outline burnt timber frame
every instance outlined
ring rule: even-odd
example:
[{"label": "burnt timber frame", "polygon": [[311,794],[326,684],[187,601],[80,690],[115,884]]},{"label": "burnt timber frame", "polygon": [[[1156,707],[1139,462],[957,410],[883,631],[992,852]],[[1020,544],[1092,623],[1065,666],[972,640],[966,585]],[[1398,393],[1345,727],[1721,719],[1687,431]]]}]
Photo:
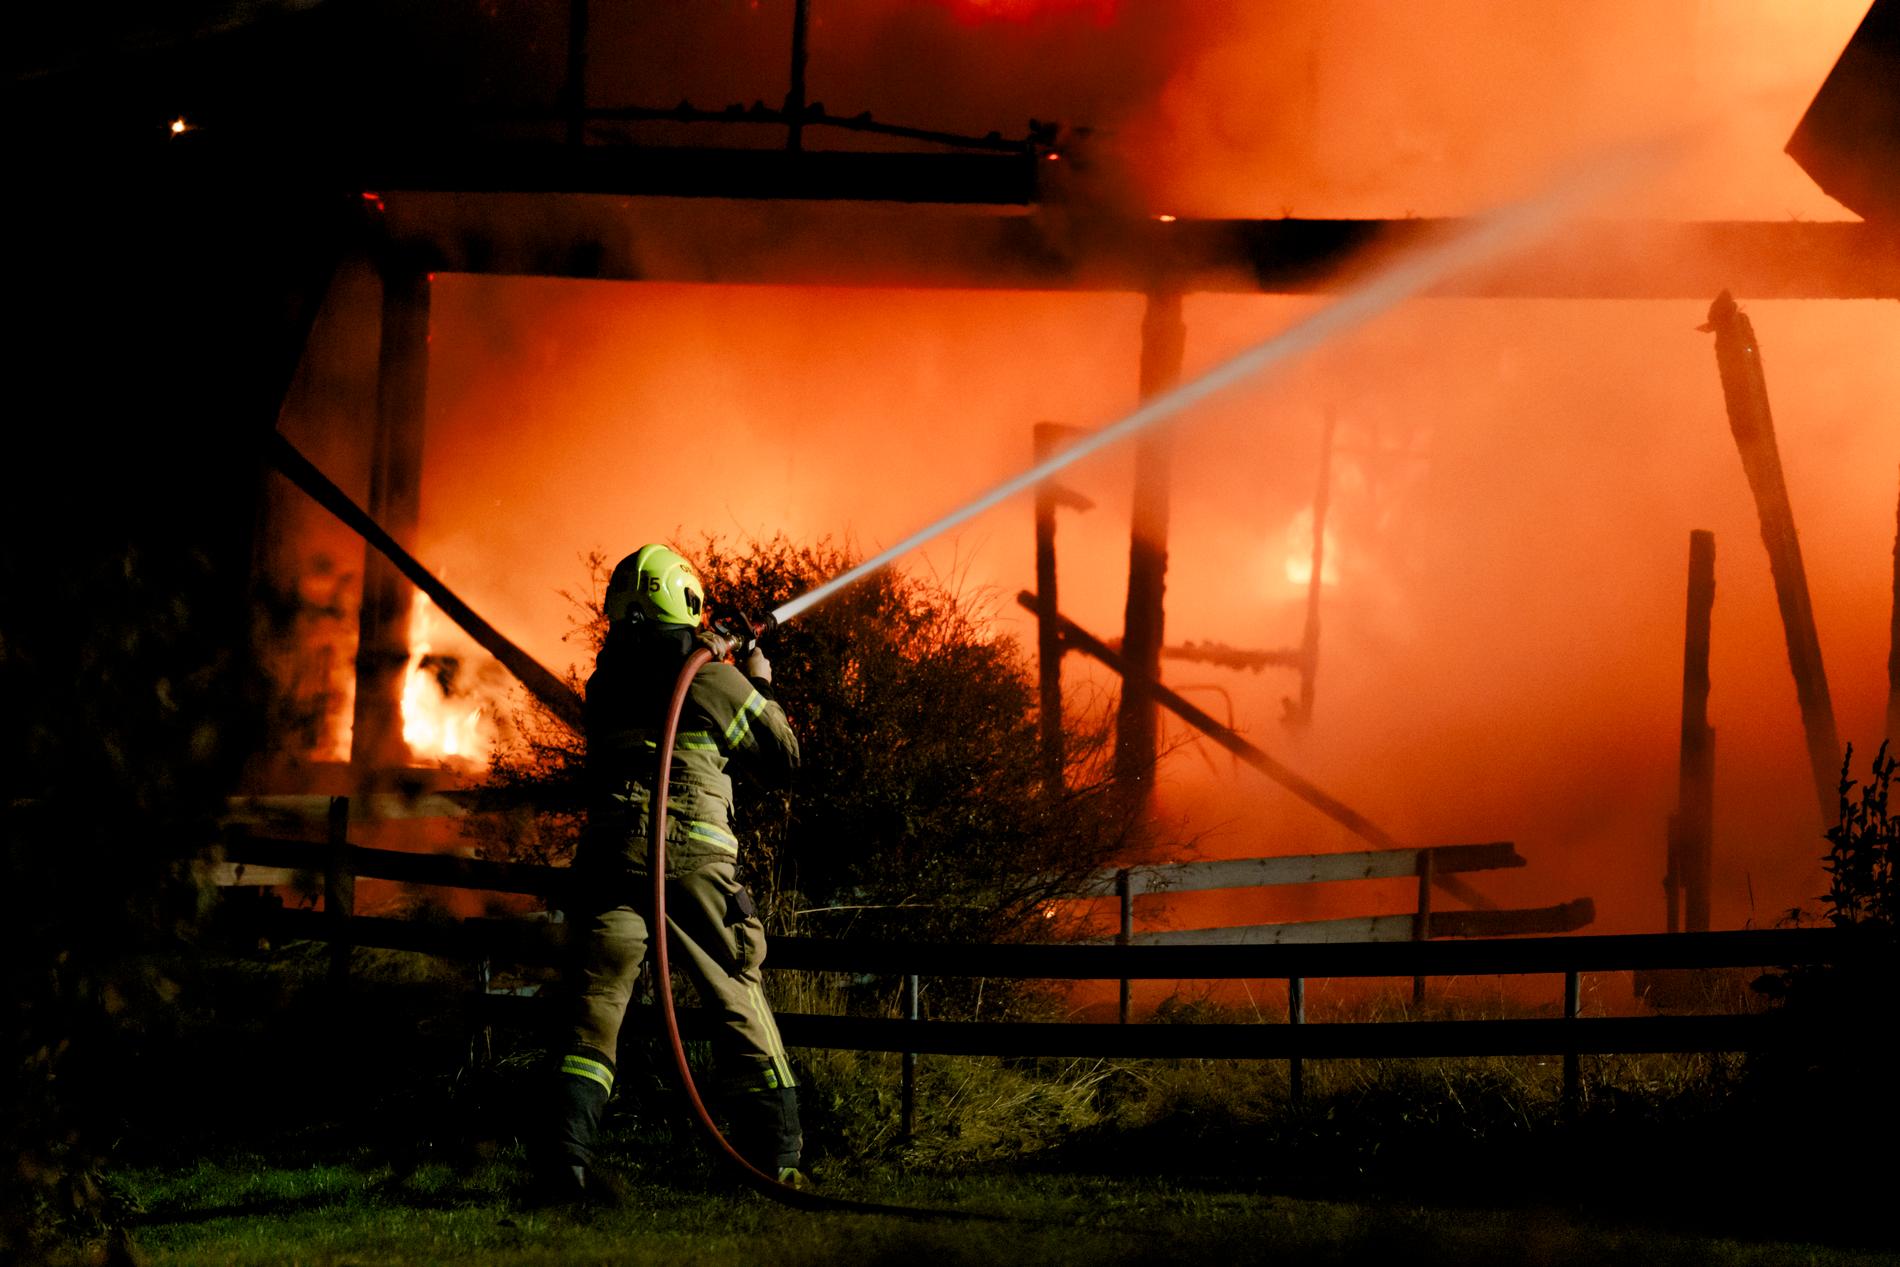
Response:
[{"label": "burnt timber frame", "polygon": [[[987,155],[796,155],[763,150],[656,172],[652,153],[616,157],[609,182],[600,160],[547,166],[511,181],[493,169],[463,174],[455,165],[367,186],[385,194],[389,239],[433,271],[682,283],[1151,292],[1158,277],[1183,293],[1315,294],[1342,290],[1394,252],[1455,236],[1470,225],[1463,219],[1155,219],[1036,204],[1029,180],[1015,177],[1027,160]],[[1706,299],[1722,289],[1753,299],[1900,298],[1900,234],[1864,223],[1585,221],[1569,227],[1559,238],[1454,277],[1426,293],[1437,298]],[[788,198],[768,219],[751,201]],[[890,201],[965,205],[892,208]]]}]

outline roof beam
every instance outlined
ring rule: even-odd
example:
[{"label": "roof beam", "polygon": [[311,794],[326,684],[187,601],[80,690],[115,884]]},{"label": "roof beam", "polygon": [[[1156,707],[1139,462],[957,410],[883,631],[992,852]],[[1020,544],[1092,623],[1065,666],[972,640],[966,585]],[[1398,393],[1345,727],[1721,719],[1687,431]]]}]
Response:
[{"label": "roof beam", "polygon": [[[1400,251],[1460,233],[1468,222],[1456,218],[1381,220],[1177,220],[1087,215],[1056,204],[1029,208],[921,206],[817,199],[785,201],[512,193],[386,192],[389,232],[438,271],[685,283],[1147,292],[1159,283],[1196,292],[1305,294],[1335,292]],[[1900,240],[1893,231],[1855,222],[1716,222],[1588,221],[1571,225],[1555,238],[1454,277],[1428,292],[1441,297],[1575,299],[1707,299],[1724,288],[1744,299],[1900,298]]]}]

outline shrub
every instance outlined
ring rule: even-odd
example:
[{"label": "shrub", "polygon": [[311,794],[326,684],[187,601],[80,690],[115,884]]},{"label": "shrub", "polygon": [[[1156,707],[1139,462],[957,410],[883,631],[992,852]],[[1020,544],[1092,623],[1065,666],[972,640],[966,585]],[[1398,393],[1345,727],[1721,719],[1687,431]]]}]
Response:
[{"label": "shrub", "polygon": [[[1107,785],[1104,730],[1073,737],[1065,787],[1052,795],[1038,761],[1036,684],[1015,641],[995,633],[982,606],[948,585],[886,568],[771,634],[767,643],[779,697],[800,738],[804,764],[788,795],[739,787],[742,863],[773,927],[830,936],[996,941],[1050,936],[1057,902],[1076,893],[1085,877],[1131,847],[1132,819]],[[517,727],[521,737],[495,755],[487,786],[493,814],[477,829],[489,855],[560,863],[570,858],[583,825],[578,788],[584,753],[579,739],[533,708]],[[698,558],[714,617],[764,613],[847,569],[853,553],[827,542],[801,547],[779,537],[734,548],[708,537]],[[597,651],[605,632],[600,601],[610,562],[598,554],[588,559],[590,588],[576,597],[575,637]]]}]

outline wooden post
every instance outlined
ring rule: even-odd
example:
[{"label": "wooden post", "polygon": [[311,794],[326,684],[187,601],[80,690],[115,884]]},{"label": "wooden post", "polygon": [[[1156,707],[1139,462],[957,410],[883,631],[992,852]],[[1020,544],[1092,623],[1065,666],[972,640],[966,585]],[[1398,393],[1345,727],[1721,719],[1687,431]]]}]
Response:
[{"label": "wooden post", "polygon": [[[1572,1039],[1564,1055],[1564,1076],[1563,1101],[1568,1110],[1574,1112],[1581,1102],[1580,1058]],[[1576,1019],[1580,1014],[1580,973],[1574,970],[1566,972],[1565,984],[1564,1015],[1566,1019]]]},{"label": "wooden post", "polygon": [[[901,1124],[902,1137],[908,1141],[914,1133],[915,1095],[917,1056],[915,1052],[905,1051],[902,1055]],[[916,1021],[920,1019],[919,978],[917,974],[908,974],[904,984],[904,1012],[907,1020]]]},{"label": "wooden post", "polygon": [[[418,523],[428,351],[430,281],[427,274],[392,263],[384,268],[378,402],[371,461],[368,514],[404,549],[413,552]],[[381,553],[366,548],[357,658],[351,763],[359,784],[371,772],[405,766],[411,758],[401,730],[402,673],[408,661],[408,621],[414,592],[408,581]]]},{"label": "wooden post", "polygon": [[1823,824],[1832,824],[1837,816],[1840,747],[1793,515],[1778,454],[1758,343],[1752,325],[1726,290],[1712,303],[1705,329],[1716,333],[1716,354],[1730,423],[1756,504],[1779,604]]},{"label": "wooden post", "polygon": [[785,111],[788,121],[787,149],[796,152],[802,150],[802,134],[806,105],[807,38],[809,23],[809,0],[795,0],[791,55],[790,85],[785,102]]},{"label": "wooden post", "polygon": [[326,919],[329,925],[331,950],[330,979],[332,985],[339,987],[347,983],[352,951],[349,924],[354,908],[354,876],[349,857],[348,831],[350,798],[339,796],[330,798],[327,820],[324,904]]},{"label": "wooden post", "polygon": [[[1304,978],[1294,977],[1288,981],[1288,999],[1289,1023],[1296,1026],[1304,1025],[1306,1020]],[[1302,1102],[1303,1096],[1303,1058],[1297,1053],[1290,1058],[1290,1099],[1296,1105]]]},{"label": "wooden post", "polygon": [[[1420,942],[1429,940],[1432,935],[1432,890],[1434,863],[1432,851],[1428,849],[1418,850],[1416,869],[1417,879],[1417,909],[1414,920],[1413,939]],[[1413,1006],[1417,1007],[1423,1003],[1425,996],[1425,976],[1414,976],[1413,985]]]},{"label": "wooden post", "polygon": [[[1134,806],[1145,806],[1150,794],[1158,744],[1158,707],[1147,686],[1158,681],[1164,638],[1164,602],[1173,443],[1169,427],[1149,428],[1137,442],[1135,485],[1123,643],[1124,679],[1118,714],[1116,770],[1118,782]],[[1148,294],[1143,320],[1139,391],[1145,401],[1179,382],[1185,341],[1179,292],[1158,289]]]},{"label": "wooden post", "polygon": [[[1678,807],[1672,822],[1672,909],[1679,893],[1682,907],[1681,927],[1691,932],[1708,931],[1710,924],[1714,733],[1707,723],[1711,614],[1715,590],[1713,533],[1701,530],[1691,532],[1680,736]],[[1673,908],[1669,924],[1674,932],[1677,920]]]},{"label": "wooden post", "polygon": [[[1124,946],[1131,944],[1133,924],[1132,889],[1131,871],[1123,867],[1116,872],[1116,892],[1118,897],[1120,918],[1120,927],[1116,944]],[[1125,1025],[1129,1023],[1131,1010],[1131,981],[1124,977],[1119,984],[1118,1023]]]},{"label": "wooden post", "polygon": [[[1057,509],[1064,505],[1087,511],[1092,505],[1088,499],[1066,489],[1051,479],[1038,484],[1035,494],[1035,562],[1037,578],[1036,614],[1038,635],[1039,715],[1042,766],[1045,784],[1052,797],[1064,791],[1065,750],[1062,713],[1061,664],[1063,649],[1059,614],[1055,538]],[[1038,463],[1055,454],[1066,440],[1080,434],[1080,429],[1047,422],[1036,424],[1033,431],[1033,455]]]}]

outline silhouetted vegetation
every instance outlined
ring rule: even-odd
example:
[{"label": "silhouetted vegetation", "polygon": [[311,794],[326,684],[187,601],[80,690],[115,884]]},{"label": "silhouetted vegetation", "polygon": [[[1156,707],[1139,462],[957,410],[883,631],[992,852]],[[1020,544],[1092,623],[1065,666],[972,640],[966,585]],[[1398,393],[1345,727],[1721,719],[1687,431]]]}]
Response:
[{"label": "silhouetted vegetation", "polygon": [[180,546],[135,545],[129,540],[115,548],[37,557],[9,556],[2,585],[17,602],[0,639],[0,692],[4,693],[0,794],[6,844],[0,907],[10,949],[1,961],[9,1025],[0,1106],[0,1145],[13,1160],[0,1174],[0,1245],[31,1246],[53,1230],[99,1228],[114,1222],[116,1206],[101,1169],[124,1129],[126,1071],[176,1026],[183,980],[163,957],[194,939],[203,895],[193,865],[217,836],[217,821],[243,752],[253,750],[255,710],[231,594],[211,555]]},{"label": "silhouetted vegetation", "polygon": [[[1108,786],[1100,734],[1074,735],[1066,788],[1051,797],[1038,766],[1036,685],[1015,642],[994,632],[967,594],[888,568],[772,633],[766,643],[778,696],[800,737],[805,764],[787,795],[741,788],[742,863],[765,904],[770,925],[825,935],[1005,941],[1050,934],[1052,902],[1074,893],[1083,877],[1131,849],[1133,826]],[[582,825],[574,792],[583,755],[578,738],[540,715],[528,717],[518,744],[498,754],[489,783],[498,803],[534,799],[537,813],[504,815],[479,828],[492,855],[560,862],[570,855]],[[736,549],[709,538],[698,554],[715,617],[762,614],[847,569],[851,553],[827,543],[802,547],[778,538]],[[611,561],[591,559],[592,592],[577,599],[577,636],[596,649],[604,632],[597,600]]]}]

